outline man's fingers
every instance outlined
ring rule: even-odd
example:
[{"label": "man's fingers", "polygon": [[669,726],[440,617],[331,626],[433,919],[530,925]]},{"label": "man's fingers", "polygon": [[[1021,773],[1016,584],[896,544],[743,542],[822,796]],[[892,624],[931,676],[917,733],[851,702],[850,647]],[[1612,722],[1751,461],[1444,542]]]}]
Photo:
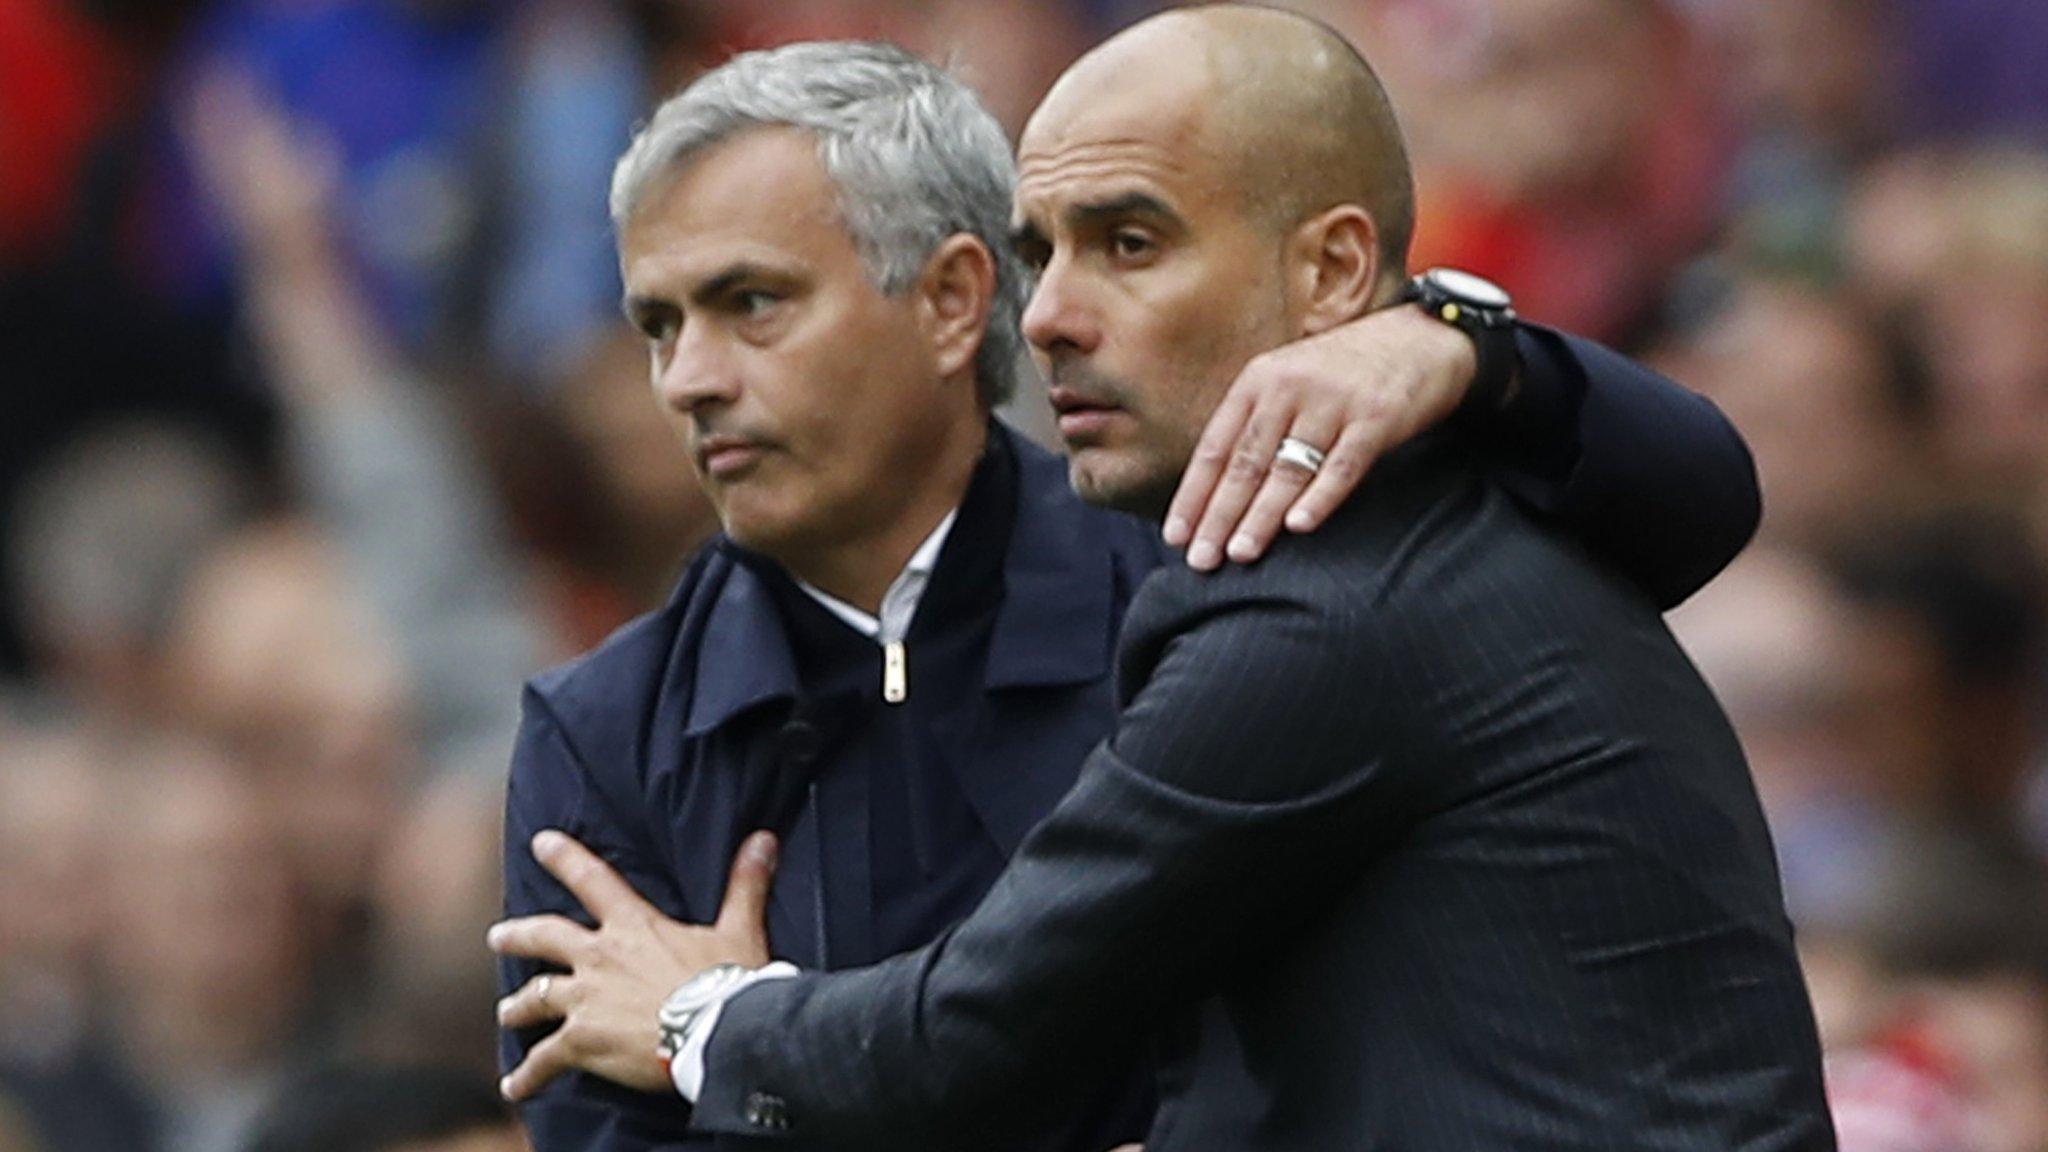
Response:
[{"label": "man's fingers", "polygon": [[[1276,460],[1238,524],[1231,528],[1225,551],[1230,560],[1243,565],[1256,561],[1279,534],[1283,517],[1317,474],[1299,466]],[[1319,450],[1338,438],[1342,412],[1303,409],[1286,434]]]},{"label": "man's fingers", "polygon": [[576,959],[595,933],[562,916],[545,915],[504,921],[492,926],[487,935],[487,944],[494,953],[549,962],[565,967],[573,967]]},{"label": "man's fingers", "polygon": [[524,1060],[499,1082],[500,1093],[509,1101],[518,1102],[529,1098],[557,1076],[573,1067],[565,1032],[557,1031],[541,1041],[528,1051]]},{"label": "man's fingers", "polygon": [[1228,559],[1238,564],[1250,564],[1259,559],[1277,535],[1286,512],[1309,484],[1310,476],[1305,470],[1286,465],[1277,465],[1271,471],[1237,525],[1230,532],[1225,550]]},{"label": "man's fingers", "polygon": [[1229,453],[1221,477],[1202,512],[1186,555],[1189,566],[1205,571],[1217,567],[1224,559],[1224,545],[1269,475],[1281,440],[1295,421],[1296,413],[1292,398],[1274,397],[1255,404]]},{"label": "man's fingers", "polygon": [[765,914],[777,860],[777,842],[773,833],[755,832],[744,841],[734,860],[727,889],[715,926],[722,932],[743,932],[765,940]]},{"label": "man's fingers", "polygon": [[525,1028],[564,1018],[567,1014],[573,977],[566,974],[552,973],[535,977],[512,994],[501,999],[496,1006],[499,1027],[511,1029]]},{"label": "man's fingers", "polygon": [[649,907],[619,873],[595,853],[564,833],[550,829],[536,834],[531,844],[534,856],[550,874],[560,881],[602,925],[621,915],[643,912]]},{"label": "man's fingers", "polygon": [[1254,390],[1233,386],[1208,421],[1170,504],[1163,531],[1165,542],[1172,547],[1182,547],[1189,542],[1231,457],[1231,452],[1253,407]]},{"label": "man's fingers", "polygon": [[1346,429],[1327,452],[1322,466],[1312,481],[1293,502],[1285,517],[1286,526],[1291,532],[1304,533],[1313,531],[1351,495],[1379,454],[1380,441],[1375,431],[1365,426],[1355,425]]}]

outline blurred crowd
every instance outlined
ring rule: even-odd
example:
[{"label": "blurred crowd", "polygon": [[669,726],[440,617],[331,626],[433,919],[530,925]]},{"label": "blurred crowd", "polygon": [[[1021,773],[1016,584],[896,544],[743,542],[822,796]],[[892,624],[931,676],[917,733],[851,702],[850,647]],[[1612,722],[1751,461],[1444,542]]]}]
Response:
[{"label": "blurred crowd", "polygon": [[[0,1152],[225,1152],[251,1146],[283,1100],[377,1098],[306,1089],[318,1068],[438,1068],[406,1083],[490,1083],[493,973],[481,939],[498,906],[500,796],[522,681],[659,601],[712,520],[647,392],[640,340],[623,325],[604,195],[611,163],[656,99],[734,50],[808,38],[887,37],[958,68],[1014,133],[1053,77],[1084,48],[1157,4],[1129,0],[0,0]],[[1638,354],[1721,404],[1753,446],[1767,501],[1758,543],[1671,621],[1737,724],[1772,820],[1828,1054],[1832,1101],[1846,1152],[2048,1152],[2048,213],[2048,6],[1999,0],[1335,0],[1297,5],[1344,29],[1382,69],[1413,142],[1422,206],[1415,264],[1457,264],[1502,281],[1526,313]],[[1043,432],[1030,395],[1011,415]]]}]

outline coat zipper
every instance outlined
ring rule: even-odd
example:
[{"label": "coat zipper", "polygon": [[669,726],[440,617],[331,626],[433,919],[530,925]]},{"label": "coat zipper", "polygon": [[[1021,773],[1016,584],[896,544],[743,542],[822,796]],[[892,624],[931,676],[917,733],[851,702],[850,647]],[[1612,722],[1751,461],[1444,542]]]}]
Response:
[{"label": "coat zipper", "polygon": [[891,641],[884,646],[882,693],[885,703],[900,704],[907,698],[907,679],[905,646],[901,641]]}]

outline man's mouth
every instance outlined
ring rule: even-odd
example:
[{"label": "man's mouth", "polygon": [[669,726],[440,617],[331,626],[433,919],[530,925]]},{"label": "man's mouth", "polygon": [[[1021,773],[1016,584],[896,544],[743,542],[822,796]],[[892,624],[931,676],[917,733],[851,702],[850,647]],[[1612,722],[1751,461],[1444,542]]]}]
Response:
[{"label": "man's mouth", "polygon": [[700,440],[696,447],[697,460],[701,473],[709,479],[724,481],[737,478],[755,466],[767,449],[761,442],[744,437],[727,435],[714,435]]},{"label": "man's mouth", "polygon": [[1065,440],[1078,441],[1092,438],[1117,419],[1127,414],[1122,407],[1105,399],[1064,386],[1053,386],[1047,395],[1056,414],[1059,432]]}]

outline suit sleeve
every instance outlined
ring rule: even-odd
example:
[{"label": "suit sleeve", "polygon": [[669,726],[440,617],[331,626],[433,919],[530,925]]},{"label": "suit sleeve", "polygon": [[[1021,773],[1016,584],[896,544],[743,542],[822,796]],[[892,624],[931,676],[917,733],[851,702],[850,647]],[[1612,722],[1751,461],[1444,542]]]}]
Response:
[{"label": "suit sleeve", "polygon": [[[558,913],[590,925],[592,921],[573,896],[535,861],[528,846],[534,833],[549,827],[564,830],[603,856],[642,894],[658,900],[673,887],[640,842],[607,806],[542,695],[530,687],[525,694],[522,720],[511,767],[505,828],[505,915],[511,917]],[[583,1073],[559,1077],[520,1110],[535,1152],[633,1152],[712,1148],[710,1141],[687,1134],[688,1108],[678,1099],[634,1092]],[[549,1029],[500,1030],[499,1059],[501,1073],[516,1065]],[[513,958],[498,959],[500,994],[510,993],[545,969],[538,962]]]},{"label": "suit sleeve", "polygon": [[1217,598],[1184,572],[1155,579],[1139,599],[1180,596],[1161,644],[1136,648],[1144,685],[1125,706],[1115,735],[1092,752],[1073,791],[1026,841],[976,913],[932,945],[870,968],[756,985],[731,1001],[709,1041],[706,1082],[693,1122],[717,1132],[813,1139],[846,1149],[971,1146],[1017,1124],[1034,1104],[1060,1097],[1081,1077],[1103,1075],[1095,1056],[1119,1050],[1204,994],[1229,969],[1320,908],[1356,869],[1364,811],[1398,807],[1381,748],[1377,651],[1363,633],[1367,620],[1261,587],[1259,568],[1212,580],[1235,589]]},{"label": "suit sleeve", "polygon": [[1461,414],[1471,436],[1492,461],[1496,480],[1520,500],[1577,537],[1588,550],[1635,582],[1663,609],[1673,608],[1722,570],[1751,539],[1760,519],[1762,502],[1748,447],[1712,403],[1601,345],[1538,326],[1523,325],[1517,335],[1522,384],[1515,400],[1496,414]]}]

